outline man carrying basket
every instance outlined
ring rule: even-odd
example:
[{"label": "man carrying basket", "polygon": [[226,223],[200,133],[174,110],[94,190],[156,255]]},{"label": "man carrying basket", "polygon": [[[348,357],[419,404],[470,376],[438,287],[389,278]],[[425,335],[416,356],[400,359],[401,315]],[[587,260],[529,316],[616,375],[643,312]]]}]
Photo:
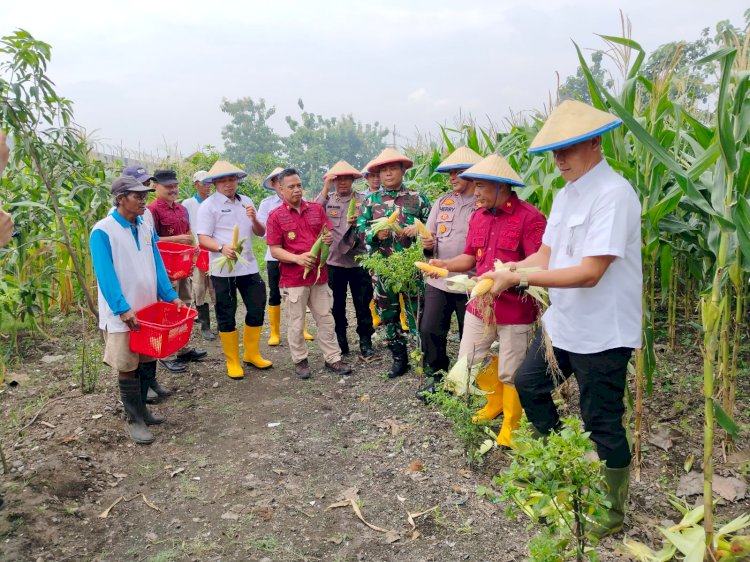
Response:
[{"label": "man carrying basket", "polygon": [[98,288],[99,328],[104,331],[105,341],[104,362],[117,370],[121,400],[127,417],[130,436],[138,444],[149,444],[155,440],[147,425],[161,424],[165,418],[150,413],[146,405],[146,397],[150,382],[155,377],[156,363],[154,358],[141,355],[130,350],[129,331],[140,328],[135,312],[160,300],[173,303],[180,309],[185,305],[178,297],[169,280],[156,244],[157,236],[153,229],[145,224],[141,218],[145,211],[147,192],[154,190],[129,176],[123,176],[112,182],[111,191],[115,198],[115,210],[95,225],[90,236],[90,247]]}]

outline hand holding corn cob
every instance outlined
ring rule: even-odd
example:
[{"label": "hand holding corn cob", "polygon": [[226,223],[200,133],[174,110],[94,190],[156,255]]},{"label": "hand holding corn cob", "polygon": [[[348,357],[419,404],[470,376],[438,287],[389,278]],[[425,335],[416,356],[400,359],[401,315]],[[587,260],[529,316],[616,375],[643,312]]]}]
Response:
[{"label": "hand holding corn cob", "polygon": [[239,239],[239,224],[234,226],[232,241],[231,244],[225,246],[222,250],[222,256],[213,261],[213,265],[208,274],[216,270],[223,271],[224,267],[228,267],[228,273],[232,272],[237,263],[243,265],[249,263],[242,255],[246,238]]},{"label": "hand holding corn cob", "polygon": [[448,276],[449,272],[448,270],[442,267],[438,267],[431,262],[436,261],[442,261],[440,260],[432,260],[429,264],[424,262],[418,261],[414,263],[415,266],[428,276],[434,278],[444,278]]},{"label": "hand holding corn cob", "polygon": [[401,211],[397,208],[391,215],[382,217],[373,221],[368,232],[372,235],[377,235],[378,239],[385,240],[390,237],[392,231],[399,234],[403,231],[398,224],[398,219]]},{"label": "hand holding corn cob", "polygon": [[320,261],[317,270],[316,283],[320,276],[322,267],[326,264],[327,258],[330,251],[330,244],[332,241],[332,236],[326,225],[324,225],[316,241],[309,252],[301,255],[300,257],[303,258],[299,264],[304,266],[303,279],[305,279],[315,265],[320,257]]}]

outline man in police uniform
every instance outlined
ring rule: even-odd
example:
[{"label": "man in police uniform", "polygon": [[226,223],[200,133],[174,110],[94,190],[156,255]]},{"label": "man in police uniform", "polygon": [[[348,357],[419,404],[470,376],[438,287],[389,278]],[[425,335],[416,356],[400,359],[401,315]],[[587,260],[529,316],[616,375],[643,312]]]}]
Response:
[{"label": "man in police uniform", "polygon": [[[563,376],[575,375],[580,391],[581,415],[604,465],[607,498],[611,505],[605,518],[598,522],[593,532],[600,537],[616,533],[622,529],[628,492],[631,454],[623,421],[627,367],[632,350],[641,346],[642,324],[641,206],[634,188],[608,165],[601,152],[601,135],[619,126],[622,122],[610,114],[576,101],[565,100],[555,109],[532,142],[529,153],[552,151],[556,164],[567,184],[555,197],[549,218],[549,224],[539,251],[510,267],[542,267],[542,271],[526,273],[511,271],[489,274],[495,281],[493,292],[501,293],[512,287],[532,285],[549,288],[550,305],[541,320],[551,343],[556,361]],[[547,364],[541,330],[517,375],[516,384],[526,415],[541,436],[559,428],[560,419],[551,395],[556,383]]]},{"label": "man in police uniform", "polygon": [[[431,264],[453,271],[470,271],[474,266],[478,275],[494,270],[496,260],[504,263],[518,261],[534,253],[540,246],[546,223],[543,215],[530,204],[520,200],[513,190],[512,186],[524,186],[521,178],[500,155],[490,155],[461,174],[461,177],[473,180],[480,207],[471,217],[465,247],[462,254],[449,260],[430,260]],[[473,300],[467,308],[459,356],[468,356],[471,365],[481,363],[486,357],[494,341],[499,343],[497,367],[488,366],[477,379],[481,389],[489,392],[487,405],[477,413],[476,419],[490,419],[503,412],[503,424],[496,440],[501,447],[508,448],[512,447],[512,431],[518,428],[522,413],[521,405],[514,384],[516,373],[526,355],[538,311],[534,301],[522,291],[512,291],[492,299],[491,306],[486,308]],[[495,380],[485,380],[489,374]]]},{"label": "man in police uniform", "polygon": [[[353,190],[353,181],[362,175],[347,162],[342,160],[335,164],[324,176],[324,188],[315,201],[323,206],[330,224],[333,239],[328,260],[329,285],[333,293],[333,313],[337,340],[343,355],[349,354],[346,311],[347,295],[347,285],[351,293],[356,315],[361,357],[367,362],[374,357],[371,338],[373,333],[372,317],[368,308],[373,292],[370,275],[356,262],[356,257],[365,253],[366,248],[357,231],[356,224],[365,195]],[[352,197],[355,198],[357,212],[351,218],[347,218]],[[334,193],[330,194],[331,186],[335,184]]]},{"label": "man in police uniform", "polygon": [[[459,174],[480,161],[483,157],[467,147],[459,147],[436,168],[437,172],[448,173],[452,191],[438,199],[431,209],[426,226],[433,236],[421,238],[426,257],[445,260],[461,255],[464,249],[470,218],[478,205],[472,180],[461,178]],[[450,365],[447,353],[447,336],[454,312],[458,321],[459,334],[462,335],[467,297],[463,291],[452,291],[447,286],[446,279],[426,277],[424,308],[420,322],[420,331],[424,370],[429,377],[427,386],[417,393],[418,398],[424,399],[424,393],[434,392],[434,383],[439,380],[439,371],[447,371]]]},{"label": "man in police uniform", "polygon": [[[367,168],[371,164],[371,160],[363,169],[360,173],[361,173],[366,180],[369,188],[363,193],[366,196],[372,193],[378,192],[380,189],[380,181],[379,174],[369,172]],[[381,319],[377,312],[374,300],[371,300],[369,304],[373,326],[375,328],[379,327],[381,323]]]},{"label": "man in police uniform", "polygon": [[[413,165],[412,160],[400,154],[394,149],[386,147],[368,166],[368,171],[379,174],[382,189],[368,196],[362,206],[363,211],[358,220],[358,229],[364,233],[369,252],[379,252],[386,256],[410,246],[418,234],[414,219],[426,221],[430,211],[430,204],[426,197],[418,191],[406,189],[402,183],[405,170]],[[388,373],[389,379],[404,375],[409,367],[406,340],[401,328],[399,295],[384,285],[382,281],[376,277],[375,282],[375,302],[382,321],[386,328],[386,339],[393,358],[393,363]],[[388,228],[373,234],[368,231],[373,220],[392,214],[396,210],[400,211],[398,222],[403,229],[401,234],[395,234]],[[411,313],[409,320],[416,330],[416,315],[418,295],[404,295],[404,299]]]}]

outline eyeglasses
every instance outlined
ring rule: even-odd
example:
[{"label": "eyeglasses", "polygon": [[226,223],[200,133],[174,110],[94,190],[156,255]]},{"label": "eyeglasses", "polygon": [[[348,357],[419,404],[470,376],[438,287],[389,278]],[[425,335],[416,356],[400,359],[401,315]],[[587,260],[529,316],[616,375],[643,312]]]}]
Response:
[{"label": "eyeglasses", "polygon": [[148,192],[127,192],[127,194],[126,195],[140,201],[144,201],[146,200],[148,196]]}]

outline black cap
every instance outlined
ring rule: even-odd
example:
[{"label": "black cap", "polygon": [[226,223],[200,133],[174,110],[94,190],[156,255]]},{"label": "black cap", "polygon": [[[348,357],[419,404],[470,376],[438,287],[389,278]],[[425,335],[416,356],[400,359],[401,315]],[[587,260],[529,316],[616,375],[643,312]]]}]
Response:
[{"label": "black cap", "polygon": [[171,185],[176,185],[179,183],[177,179],[177,173],[173,170],[156,170],[153,176],[156,182],[162,185],[168,186]]},{"label": "black cap", "polygon": [[154,189],[148,186],[143,185],[142,183],[132,176],[121,176],[114,180],[111,186],[110,192],[116,195],[131,192],[135,192],[154,191]]}]

